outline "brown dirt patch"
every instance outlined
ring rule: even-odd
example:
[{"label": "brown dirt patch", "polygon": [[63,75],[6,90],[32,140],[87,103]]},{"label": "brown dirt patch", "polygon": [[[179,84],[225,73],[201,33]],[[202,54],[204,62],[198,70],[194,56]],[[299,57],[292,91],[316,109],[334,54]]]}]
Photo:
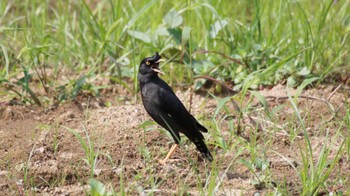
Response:
[{"label": "brown dirt patch", "polygon": [[[257,192],[264,193],[273,191],[273,185],[283,182],[290,194],[297,194],[300,189],[300,181],[296,171],[290,163],[299,168],[302,162],[300,155],[299,146],[305,142],[299,123],[289,102],[284,99],[268,102],[270,110],[275,108],[274,119],[269,119],[255,99],[256,110],[248,113],[262,127],[256,140],[258,153],[267,152],[262,156],[268,163],[269,173],[255,172],[266,178],[265,182],[271,185],[253,185],[254,176],[247,166],[241,163],[238,159],[250,160],[253,155],[245,147],[239,146],[226,151],[216,145],[218,138],[213,138],[215,128],[209,121],[217,106],[217,100],[199,95],[193,95],[192,113],[212,131],[212,136],[207,135],[208,143],[217,161],[215,167],[202,159],[189,142],[185,141],[173,157],[174,161],[165,166],[160,166],[156,160],[164,157],[173,142],[159,126],[152,123],[139,101],[135,104],[121,104],[110,107],[102,107],[97,100],[87,103],[66,103],[50,110],[28,106],[16,106],[0,105],[0,192],[10,196],[23,193],[45,195],[81,195],[87,193],[90,187],[87,183],[89,178],[93,177],[103,182],[108,189],[120,190],[121,183],[129,194],[139,194],[148,193],[152,190],[161,195],[169,195],[177,193],[199,194],[198,183],[207,188],[211,173],[217,172],[219,177],[216,181],[218,195],[245,195]],[[309,116],[304,122],[311,136],[311,140],[315,151],[315,161],[322,145],[326,142],[326,129],[331,137],[338,128],[345,129],[336,125],[332,125],[332,115],[324,102],[300,97],[298,104],[302,116]],[[246,139],[246,145],[255,140],[251,138],[255,131],[246,119],[243,122],[241,134],[230,133],[230,123],[234,122],[232,129],[236,130],[239,123],[236,119],[223,118],[229,112],[234,114],[232,106],[228,105],[229,111],[220,113],[217,118],[221,119],[220,136],[229,144],[243,144]],[[338,90],[329,101],[338,111],[338,119],[344,114],[343,105],[349,94]],[[308,89],[303,95],[323,98],[327,98],[335,88],[328,86],[320,89]],[[286,97],[285,86],[277,86],[272,89],[259,91],[263,96]],[[349,162],[341,161],[337,170],[349,186],[349,178],[346,173],[350,172]],[[93,149],[84,149],[78,139],[69,129],[80,135]],[[177,92],[180,98],[187,103],[188,92]],[[330,157],[334,156],[340,143],[334,143]],[[344,187],[332,181],[337,191],[347,191]],[[286,128],[292,127],[298,134],[292,137]],[[235,157],[240,147],[242,151],[237,160]],[[89,164],[96,164],[93,172]],[[344,130],[343,138],[350,134]],[[283,154],[283,158],[276,153]],[[98,154],[97,158],[92,156]]]}]

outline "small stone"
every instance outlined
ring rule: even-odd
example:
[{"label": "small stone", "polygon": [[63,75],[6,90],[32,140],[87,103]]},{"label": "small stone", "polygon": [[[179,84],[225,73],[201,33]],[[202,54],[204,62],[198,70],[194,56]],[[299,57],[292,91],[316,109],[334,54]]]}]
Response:
[{"label": "small stone", "polygon": [[94,169],[94,174],[95,176],[99,176],[101,174],[102,170],[100,169]]}]

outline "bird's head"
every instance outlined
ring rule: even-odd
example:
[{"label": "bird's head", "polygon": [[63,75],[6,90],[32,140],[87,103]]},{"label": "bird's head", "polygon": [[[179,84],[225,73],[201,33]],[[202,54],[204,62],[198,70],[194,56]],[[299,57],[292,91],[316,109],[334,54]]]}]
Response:
[{"label": "bird's head", "polygon": [[158,52],[156,52],[154,56],[150,57],[147,57],[142,60],[139,69],[139,73],[143,75],[150,74],[156,74],[161,73],[159,74],[163,74],[165,73],[161,71],[159,67],[159,63],[163,61],[164,61],[160,56]]}]

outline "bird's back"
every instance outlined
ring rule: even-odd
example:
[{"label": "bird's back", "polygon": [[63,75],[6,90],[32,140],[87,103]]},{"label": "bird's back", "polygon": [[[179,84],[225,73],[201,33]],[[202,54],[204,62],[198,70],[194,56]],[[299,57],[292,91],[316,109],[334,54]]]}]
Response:
[{"label": "bird's back", "polygon": [[[201,125],[196,120],[188,111],[169,86],[169,85],[159,78],[158,78],[141,85],[141,89],[142,99],[146,110],[151,116],[155,120],[159,123],[156,119],[161,118],[159,114],[164,114],[171,117],[181,128],[179,131],[183,133],[187,136],[187,131],[191,134],[199,133],[198,136],[203,137],[198,130],[206,132],[208,131]],[[167,129],[167,127],[163,127]]]}]

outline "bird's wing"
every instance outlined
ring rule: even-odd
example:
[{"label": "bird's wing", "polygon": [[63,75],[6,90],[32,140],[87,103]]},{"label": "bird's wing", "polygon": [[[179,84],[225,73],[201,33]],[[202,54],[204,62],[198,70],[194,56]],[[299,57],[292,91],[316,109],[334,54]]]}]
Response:
[{"label": "bird's wing", "polygon": [[[186,132],[191,132],[191,134],[195,134],[199,130],[206,131],[206,129],[198,123],[196,119],[190,114],[182,103],[169,86],[163,86],[159,92],[159,97],[163,98],[162,99],[159,104],[160,104],[160,109],[164,114],[162,115],[165,115],[171,119],[178,127],[175,128],[180,128],[180,130],[175,130],[182,132],[186,135]],[[203,137],[199,132],[198,136],[202,138]]]},{"label": "bird's wing", "polygon": [[171,135],[176,143],[180,143],[181,137],[180,139],[179,131],[181,128],[178,123],[178,122],[174,121],[176,120],[166,112],[162,111],[159,111],[159,114],[160,120],[159,124],[169,131]]}]

